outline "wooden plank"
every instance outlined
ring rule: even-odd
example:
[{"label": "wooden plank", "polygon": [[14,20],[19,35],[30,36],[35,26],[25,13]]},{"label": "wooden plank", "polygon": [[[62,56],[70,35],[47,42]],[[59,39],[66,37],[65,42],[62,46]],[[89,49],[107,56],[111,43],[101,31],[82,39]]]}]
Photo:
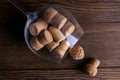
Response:
[{"label": "wooden plank", "polygon": [[[77,0],[66,0],[68,1],[64,0],[60,1],[61,0],[55,0],[57,1],[51,0],[52,1],[46,0],[39,0],[41,1],[37,0],[19,0],[21,1],[17,0],[17,2],[24,6],[27,6],[25,7],[29,6],[29,8],[33,8],[31,7],[32,5],[34,9],[36,7],[37,8],[41,6],[42,5],[53,3],[54,4],[60,4],[64,6],[73,10],[73,9],[77,10],[75,9],[79,10],[84,9],[91,10],[91,9],[95,10],[99,9],[98,10],[102,9],[106,10],[104,9],[112,11],[114,8],[114,10],[119,9],[120,3],[120,1],[118,0],[113,0],[115,1],[111,0],[96,0],[98,1],[92,0],[88,0],[90,1],[84,0],[79,0],[81,1]],[[4,0],[0,2],[1,3],[0,7],[1,6],[0,10],[1,8],[2,10],[2,6],[8,6],[6,5],[10,6],[10,5],[8,1],[4,1]],[[34,5],[35,4],[37,5]]]},{"label": "wooden plank", "polygon": [[53,70],[11,70],[13,71],[9,70],[5,71],[0,71],[0,78],[1,80],[8,79],[18,80],[21,79],[19,80],[24,79],[26,80],[31,79],[29,80],[33,79],[37,80],[35,79],[66,79],[64,80],[69,79],[67,80],[71,79],[75,79],[86,80],[119,80],[120,78],[120,68],[106,68],[108,69],[104,68],[99,68],[98,71],[99,71],[96,77],[91,77],[88,75],[82,72],[81,71],[76,69],[72,70],[71,69],[65,70],[61,69],[63,70],[59,69]]},{"label": "wooden plank", "polygon": [[95,33],[100,32],[119,32],[120,30],[120,25],[119,27],[120,23],[81,23],[81,25],[83,29],[85,32],[86,33],[94,33],[97,32]]},{"label": "wooden plank", "polygon": [[47,4],[59,4],[65,8],[72,13],[81,25],[83,28],[85,32],[84,36],[82,37],[78,44],[80,44],[85,50],[85,54],[86,54],[85,58],[90,57],[96,57],[100,59],[101,63],[99,67],[99,71],[97,76],[95,77],[90,77],[82,72],[80,71],[79,66],[82,61],[75,61],[71,59],[68,55],[62,63],[57,64],[49,62],[43,61],[38,57],[35,55],[28,49],[24,40],[24,34],[23,36],[24,27],[26,19],[24,15],[18,10],[14,7],[6,0],[1,0],[0,3],[0,56],[0,80],[29,80],[50,79],[65,79],[71,80],[69,79],[94,80],[120,80],[120,62],[119,64],[120,58],[120,27],[120,0],[61,0],[18,0],[19,3],[25,8],[29,11],[33,11],[37,9],[37,8]]},{"label": "wooden plank", "polygon": [[[119,24],[120,20],[120,17],[117,16],[120,16],[120,2],[117,0],[108,2],[108,0],[104,1],[105,0],[101,1],[95,1],[94,3],[94,0],[90,1],[73,1],[75,0],[71,1],[62,1],[56,0],[58,1],[51,1],[53,0],[49,1],[45,0],[41,1],[35,0],[22,0],[18,2],[22,4],[20,5],[24,5],[22,6],[24,7],[29,11],[33,11],[37,9],[39,7],[49,3],[53,3],[60,4],[65,8],[69,10],[77,19],[80,22],[90,23],[107,22],[107,23],[110,22],[118,22]],[[9,3],[6,1],[5,0],[3,4],[2,2],[0,6],[0,10],[1,18],[0,16],[1,23],[7,23],[5,22],[10,21],[11,18],[15,16],[15,14],[23,14],[20,12]],[[22,15],[21,17],[23,17]],[[4,18],[4,22],[3,20]]]},{"label": "wooden plank", "polygon": [[[2,37],[0,41],[0,69],[48,69],[53,68],[57,69],[62,68],[76,68],[80,62],[79,61],[75,61],[73,60],[68,56],[62,63],[58,64],[53,64],[49,62],[47,62],[41,61],[41,59],[32,53],[27,47],[24,41],[24,36],[19,34],[23,34],[22,31],[19,31],[15,32],[9,28],[10,29],[4,30],[7,28],[3,27],[0,27],[0,32],[1,32],[0,36]],[[91,24],[83,24],[85,23],[81,24],[85,27],[82,28],[85,30],[85,34],[84,35],[79,42],[79,44],[83,46],[85,50],[86,57],[94,57],[92,56],[98,57],[101,61],[102,62],[100,66],[101,67],[119,67],[120,65],[119,61],[120,59],[120,54],[119,56],[120,48],[120,32],[119,23],[109,23]],[[19,29],[18,27],[17,31]]]}]

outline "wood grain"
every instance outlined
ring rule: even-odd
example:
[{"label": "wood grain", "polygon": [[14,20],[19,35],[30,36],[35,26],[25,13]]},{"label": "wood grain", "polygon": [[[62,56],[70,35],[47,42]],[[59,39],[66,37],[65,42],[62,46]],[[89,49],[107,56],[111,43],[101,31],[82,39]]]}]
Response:
[{"label": "wood grain", "polygon": [[61,0],[18,0],[19,3],[28,11],[33,11],[37,8],[47,4],[59,4],[65,8],[73,14],[78,21],[82,27],[84,29],[85,33],[79,41],[78,44],[80,44],[85,50],[85,54],[86,54],[85,58],[90,57],[96,57],[100,59],[101,63],[98,74],[96,77],[90,77],[79,70],[79,66],[82,61],[75,61],[70,58],[69,55],[61,62],[63,63],[56,64],[52,64],[54,63],[44,61],[30,51],[27,46],[24,39],[24,26],[26,21],[26,17],[6,0],[1,0],[0,3],[0,80],[29,80],[50,79],[70,79],[77,80],[75,79],[88,80],[119,80],[120,78],[120,25],[120,0]]},{"label": "wood grain", "polygon": [[98,69],[99,71],[96,77],[90,77],[86,74],[82,74],[84,73],[79,70],[70,70],[72,69],[68,70],[70,69],[65,70],[61,69],[63,70],[59,69],[53,70],[19,70],[5,71],[1,71],[0,75],[1,74],[3,76],[0,76],[0,79],[13,79],[17,80],[21,79],[20,80],[24,78],[24,80],[28,80],[31,79],[29,80],[36,79],[34,80],[45,79],[53,79],[51,80],[56,79],[60,79],[58,80],[62,79],[67,80],[73,79],[74,80],[74,79],[87,80],[118,80],[120,79],[119,75],[120,75],[119,71],[120,73],[120,69],[118,68],[113,69],[115,68],[106,68],[108,69],[104,68],[100,69],[102,68]]}]

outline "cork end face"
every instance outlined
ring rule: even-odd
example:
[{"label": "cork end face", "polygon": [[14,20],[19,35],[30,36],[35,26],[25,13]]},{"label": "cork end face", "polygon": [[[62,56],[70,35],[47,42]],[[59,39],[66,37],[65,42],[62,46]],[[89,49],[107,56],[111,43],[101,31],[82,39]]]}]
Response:
[{"label": "cork end face", "polygon": [[36,50],[36,51],[41,49],[42,47],[43,49],[43,45],[39,43],[38,39],[35,37],[33,37],[30,42],[31,47],[35,50]]},{"label": "cork end face", "polygon": [[84,55],[84,50],[81,46],[77,45],[75,45],[70,51],[70,56],[75,60],[80,60],[84,58],[85,54]]},{"label": "cork end face", "polygon": [[45,21],[40,19],[38,21],[39,25],[38,23],[39,27],[37,28],[41,31],[47,29],[48,25],[49,24]]},{"label": "cork end face", "polygon": [[38,30],[34,24],[31,24],[29,28],[29,31],[32,36],[37,36],[38,34]]}]

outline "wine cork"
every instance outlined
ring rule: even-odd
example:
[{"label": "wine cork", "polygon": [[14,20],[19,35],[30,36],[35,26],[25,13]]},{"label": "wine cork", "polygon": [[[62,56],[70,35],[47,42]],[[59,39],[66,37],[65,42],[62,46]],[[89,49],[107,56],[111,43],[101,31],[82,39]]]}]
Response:
[{"label": "wine cork", "polygon": [[31,47],[35,50],[39,50],[44,47],[38,40],[37,37],[33,37],[30,41],[30,43]]},{"label": "wine cork", "polygon": [[97,69],[100,64],[100,61],[96,58],[92,57],[94,58],[90,58],[88,63],[85,64],[83,70],[89,74],[91,76],[95,76],[97,73],[98,69]]},{"label": "wine cork", "polygon": [[52,41],[52,42],[46,45],[45,48],[50,52],[51,52],[60,44],[54,41]]},{"label": "wine cork", "polygon": [[39,41],[42,45],[44,45],[48,44],[53,41],[53,39],[51,33],[47,30],[45,30],[41,32],[37,37]]},{"label": "wine cork", "polygon": [[66,52],[69,48],[70,44],[67,40],[63,40],[57,48],[53,51],[55,55],[59,58],[63,58]]},{"label": "wine cork", "polygon": [[99,69],[95,68],[96,67],[91,64],[86,64],[84,70],[85,72],[86,70],[87,74],[89,74],[91,76],[96,76],[96,75],[98,71],[98,70]]},{"label": "wine cork", "polygon": [[82,60],[84,58],[85,54],[84,53],[84,49],[79,45],[75,45],[70,51],[70,56],[75,60]]},{"label": "wine cork", "polygon": [[94,65],[95,69],[96,68],[100,65],[100,61],[96,58],[93,57],[93,59],[92,57],[89,63],[93,65]]},{"label": "wine cork", "polygon": [[67,20],[68,19],[59,13],[57,13],[52,19],[50,23],[59,29],[61,29],[66,22]]},{"label": "wine cork", "polygon": [[66,36],[70,36],[68,35],[72,34],[75,29],[75,27],[71,22],[67,21],[63,27],[62,26],[61,30],[64,34]]},{"label": "wine cork", "polygon": [[52,19],[58,12],[58,11],[51,7],[47,9],[46,9],[44,13],[43,14],[43,18],[46,22],[50,23]]},{"label": "wine cork", "polygon": [[30,32],[32,36],[36,36],[43,30],[47,29],[48,24],[43,20],[40,20],[36,21],[36,22],[31,24],[29,28],[29,32]]},{"label": "wine cork", "polygon": [[55,41],[56,42],[60,42],[65,39],[65,37],[61,31],[55,27],[51,26],[47,29],[51,32],[51,33],[53,37],[53,38]]}]

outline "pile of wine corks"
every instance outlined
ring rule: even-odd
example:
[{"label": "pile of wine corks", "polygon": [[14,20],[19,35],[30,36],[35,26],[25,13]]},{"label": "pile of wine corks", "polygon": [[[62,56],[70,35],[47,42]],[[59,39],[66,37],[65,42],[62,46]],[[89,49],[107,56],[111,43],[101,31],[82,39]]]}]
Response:
[{"label": "pile of wine corks", "polygon": [[75,26],[69,21],[68,21],[66,17],[60,13],[55,9],[51,7],[47,8],[43,13],[43,14],[42,18],[39,19],[32,23],[29,27],[29,31],[32,36],[33,36],[31,40],[30,39],[30,44],[32,48],[36,51],[41,50],[39,49],[45,48],[51,53],[55,53],[57,55],[61,58],[63,58],[63,57],[68,49],[69,49],[70,45],[70,44],[66,39],[66,37],[70,35],[74,32],[75,28]]},{"label": "pile of wine corks", "polygon": [[[77,45],[75,45],[71,50],[70,47],[70,43],[65,39],[75,31],[75,27],[65,16],[60,13],[55,9],[51,7],[50,7],[46,9],[43,13],[42,17],[34,22],[29,26],[29,31],[32,36],[31,41],[30,39],[30,44],[32,48],[36,51],[38,51],[42,49],[43,48],[44,48],[50,52],[48,53],[52,53],[56,54],[54,55],[61,59],[63,58],[66,52],[70,49],[70,56],[75,60],[82,60],[84,58],[85,54],[84,55],[84,50],[81,46]],[[99,66],[100,62],[97,58],[92,58],[88,63],[84,65],[84,69],[83,70],[89,74],[89,75],[94,76],[96,75],[98,70],[97,67]]]}]

